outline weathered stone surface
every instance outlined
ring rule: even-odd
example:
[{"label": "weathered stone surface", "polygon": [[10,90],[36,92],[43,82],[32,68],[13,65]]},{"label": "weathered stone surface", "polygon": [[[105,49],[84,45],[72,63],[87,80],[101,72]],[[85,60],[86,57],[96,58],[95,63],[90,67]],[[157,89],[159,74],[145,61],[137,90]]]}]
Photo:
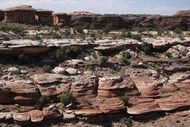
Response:
[{"label": "weathered stone surface", "polygon": [[[102,55],[103,57],[102,53],[93,49],[86,49],[82,51],[77,57],[77,59],[87,60],[87,61],[91,60],[94,60],[100,58]],[[87,59],[84,58],[88,58],[88,60]]]},{"label": "weathered stone surface", "polygon": [[96,94],[97,84],[97,77],[95,76],[85,75],[87,76],[80,76],[75,79],[76,81],[72,83],[71,88],[70,92],[71,90],[73,94],[73,96],[74,96],[78,99],[76,100],[91,99],[92,99],[96,97],[97,93]]},{"label": "weathered stone surface", "polygon": [[27,113],[13,113],[13,118],[15,121],[22,122],[28,122],[30,119],[30,115]]},{"label": "weathered stone surface", "polygon": [[156,104],[158,103],[153,100],[155,99],[147,98],[142,99],[144,98],[136,98],[134,99],[130,99],[127,106],[127,113],[131,114],[136,115],[147,113],[155,111],[162,111],[158,104]]},{"label": "weathered stone surface", "polygon": [[99,79],[98,94],[98,96],[103,97],[110,97],[108,98],[112,97],[125,96],[138,95],[139,93],[133,81],[131,80],[133,79],[127,78],[123,79],[122,77],[118,76],[114,77],[104,77]]},{"label": "weathered stone surface", "polygon": [[103,102],[103,103],[99,105],[99,109],[104,113],[109,114],[118,113],[124,111],[125,109],[124,103],[118,98],[111,98],[113,99],[108,99]]},{"label": "weathered stone surface", "polygon": [[155,100],[163,111],[168,111],[175,110],[179,108],[185,108],[190,106],[190,101],[189,99],[190,95],[187,93],[179,91],[179,92],[172,93],[174,94],[170,96],[164,98],[156,99]]},{"label": "weathered stone surface", "polygon": [[[142,95],[146,97],[156,97],[160,95],[160,91],[159,90],[163,87],[164,83],[168,80],[165,77],[155,78],[147,76],[131,76],[132,80],[134,81],[137,88],[141,94]],[[171,93],[173,90],[173,88],[171,88]]]},{"label": "weathered stone surface", "polygon": [[33,122],[39,122],[43,121],[44,117],[44,116],[42,112],[43,111],[37,110],[32,110],[27,113],[30,115],[32,123]]},{"label": "weathered stone surface", "polygon": [[42,96],[50,96],[48,97],[57,96],[63,94],[69,91],[71,87],[72,81],[72,79],[70,77],[61,75],[62,74],[56,74],[44,73],[46,74],[41,74],[33,75],[32,77],[33,79],[36,83]]},{"label": "weathered stone surface", "polygon": [[33,8],[31,7],[33,6],[25,5],[20,5],[22,6],[18,6],[5,9],[5,21],[10,21],[16,23],[24,23],[35,24],[36,22],[35,18],[35,14],[36,10]]},{"label": "weathered stone surface", "polygon": [[40,9],[36,9],[36,19],[39,24],[46,25],[52,25],[53,23],[53,14],[52,16],[53,11],[52,10]]},{"label": "weathered stone surface", "polygon": [[[12,103],[14,102],[18,104],[25,105],[33,105],[35,100],[38,98],[39,98],[39,94],[33,82],[34,81],[28,80],[16,80],[13,82],[9,81],[5,81],[3,86],[1,86],[2,94],[1,92],[2,96],[0,98],[2,97],[2,99],[6,100],[10,100],[6,102]],[[12,101],[12,102],[9,101],[13,100]],[[4,102],[3,100],[2,103]]]},{"label": "weathered stone surface", "polygon": [[60,109],[58,109],[55,107],[51,108],[47,107],[48,108],[43,108],[42,112],[43,112],[44,117],[47,118],[52,119],[61,118],[62,114],[59,110]]},{"label": "weathered stone surface", "polygon": [[101,110],[97,109],[82,109],[80,110],[76,110],[75,113],[76,115],[83,116],[94,116],[99,115],[103,113]]}]

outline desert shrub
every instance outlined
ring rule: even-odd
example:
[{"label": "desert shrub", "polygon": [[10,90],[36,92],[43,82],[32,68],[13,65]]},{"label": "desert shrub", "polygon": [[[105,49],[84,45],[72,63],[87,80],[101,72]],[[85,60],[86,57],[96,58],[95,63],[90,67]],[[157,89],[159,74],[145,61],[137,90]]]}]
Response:
[{"label": "desert shrub", "polygon": [[60,28],[61,27],[57,25],[53,25],[52,27],[54,31],[58,31]]},{"label": "desert shrub", "polygon": [[56,52],[56,58],[58,61],[59,62],[63,62],[64,60],[64,52],[63,51],[58,49]]},{"label": "desert shrub", "polygon": [[176,34],[182,34],[182,30],[179,28],[175,28],[174,31]]},{"label": "desert shrub", "polygon": [[72,92],[67,92],[67,93],[62,95],[60,99],[60,101],[63,105],[64,103],[64,106],[66,106],[71,103],[75,103],[76,102],[76,98],[73,96]]},{"label": "desert shrub", "polygon": [[24,35],[25,31],[24,33],[24,29],[18,27],[14,27],[3,25],[5,26],[1,26],[0,29],[0,31],[8,32],[11,31],[16,34],[23,35]]},{"label": "desert shrub", "polygon": [[45,107],[49,102],[50,104],[50,98],[48,97],[43,96],[38,99],[36,104],[35,105],[35,109],[37,109],[42,110],[44,106]]},{"label": "desert shrub", "polygon": [[112,37],[113,40],[116,40],[117,38],[116,34],[115,36],[114,34]]},{"label": "desert shrub", "polygon": [[103,30],[105,34],[106,32],[106,34],[110,32],[111,31],[113,27],[112,28],[112,23],[109,24],[108,23],[104,29]]},{"label": "desert shrub", "polygon": [[108,59],[108,57],[107,56],[103,56],[99,58],[98,61],[99,66],[103,66],[107,63]]},{"label": "desert shrub", "polygon": [[5,35],[3,35],[3,40],[5,41],[9,41],[9,37]]},{"label": "desert shrub", "polygon": [[34,35],[36,36],[31,37],[31,40],[35,40],[42,41],[42,38],[38,35]]},{"label": "desert shrub", "polygon": [[88,22],[87,21],[83,27],[85,29],[89,29],[90,27],[90,23]]},{"label": "desert shrub", "polygon": [[123,97],[118,98],[123,101],[124,105],[127,105],[128,103],[129,97],[125,96],[121,96]]},{"label": "desert shrub", "polygon": [[57,34],[56,32],[52,32],[51,37],[54,39],[61,39],[61,35]]},{"label": "desert shrub", "polygon": [[74,32],[75,31],[82,34],[83,32],[83,27],[81,26],[75,26],[74,28]]},{"label": "desert shrub", "polygon": [[164,55],[171,59],[172,58],[172,54],[169,52],[164,52]]},{"label": "desert shrub", "polygon": [[132,36],[131,32],[129,30],[126,35],[127,38],[131,38]]},{"label": "desert shrub", "polygon": [[131,57],[130,53],[128,52],[122,52],[121,56],[122,54],[121,61],[124,63],[128,62],[128,61]]},{"label": "desert shrub", "polygon": [[142,50],[146,53],[145,54],[149,55],[152,54],[153,50],[152,45],[148,44],[147,42],[143,42],[142,46]]},{"label": "desert shrub", "polygon": [[49,73],[52,71],[52,67],[49,65],[44,65],[42,68],[44,72]]},{"label": "desert shrub", "polygon": [[86,99],[82,100],[82,103],[90,106],[91,105],[92,105],[90,101]]},{"label": "desert shrub", "polygon": [[81,52],[82,50],[81,46],[74,46],[72,49],[73,52],[77,54]]},{"label": "desert shrub", "polygon": [[18,62],[22,64],[26,64],[30,61],[29,60],[28,56],[24,54],[20,54],[18,57]]},{"label": "desert shrub", "polygon": [[135,34],[131,36],[131,38],[136,40],[141,41],[142,37],[140,34]]},{"label": "desert shrub", "polygon": [[184,36],[183,35],[179,35],[178,38],[183,41],[185,40]]}]

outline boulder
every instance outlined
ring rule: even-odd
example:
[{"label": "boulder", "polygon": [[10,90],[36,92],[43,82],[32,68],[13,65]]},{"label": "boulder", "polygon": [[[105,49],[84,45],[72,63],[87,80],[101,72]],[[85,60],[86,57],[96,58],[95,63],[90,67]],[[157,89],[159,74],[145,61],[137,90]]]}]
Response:
[{"label": "boulder", "polygon": [[65,69],[61,67],[55,67],[52,71],[52,73],[59,74],[65,74]]},{"label": "boulder", "polygon": [[13,74],[19,74],[20,72],[20,70],[18,68],[14,67],[10,67],[9,69],[8,67],[8,72],[11,72]]},{"label": "boulder", "polygon": [[78,74],[78,70],[74,68],[67,68],[66,71],[69,75],[77,75]]},{"label": "boulder", "polygon": [[119,76],[114,76],[116,77],[106,77],[100,78],[98,84],[99,84],[98,87],[98,96],[101,97],[107,97],[109,98],[114,97],[125,96],[129,96],[138,95],[139,93],[133,81],[131,80],[133,79],[128,78],[124,78],[123,80],[123,78]]},{"label": "boulder", "polygon": [[136,115],[148,113],[158,111],[162,111],[157,102],[150,98],[136,98],[134,99],[130,99],[127,106],[127,113],[134,115]]},{"label": "boulder", "polygon": [[39,122],[43,121],[44,117],[44,116],[42,112],[43,111],[37,110],[32,110],[27,113],[30,115],[32,123],[33,122]]},{"label": "boulder", "polygon": [[118,98],[110,98],[112,99],[108,99],[103,102],[104,103],[99,104],[99,108],[103,113],[108,114],[112,114],[121,112],[126,110],[125,106],[124,105],[123,101],[122,101]]}]

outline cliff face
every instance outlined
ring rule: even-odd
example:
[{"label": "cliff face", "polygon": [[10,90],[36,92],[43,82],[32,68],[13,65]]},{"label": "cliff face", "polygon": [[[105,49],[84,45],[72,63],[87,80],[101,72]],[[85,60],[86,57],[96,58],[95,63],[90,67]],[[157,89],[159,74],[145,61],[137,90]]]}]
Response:
[{"label": "cliff face", "polygon": [[3,21],[4,19],[4,11],[2,10],[0,10],[0,21]]},{"label": "cliff face", "polygon": [[34,24],[36,22],[35,15],[36,10],[33,8],[31,7],[33,6],[24,5],[20,5],[22,6],[12,7],[14,8],[9,8],[5,10],[5,21],[10,21],[16,23],[23,23]]},{"label": "cliff face", "polygon": [[53,23],[53,14],[52,16],[53,11],[49,10],[41,9],[37,9],[36,14],[36,18],[37,22],[43,25],[52,25]]},{"label": "cliff face", "polygon": [[66,14],[67,13],[55,13],[54,16],[54,20],[53,18],[54,25],[66,26],[70,26],[71,16]]}]

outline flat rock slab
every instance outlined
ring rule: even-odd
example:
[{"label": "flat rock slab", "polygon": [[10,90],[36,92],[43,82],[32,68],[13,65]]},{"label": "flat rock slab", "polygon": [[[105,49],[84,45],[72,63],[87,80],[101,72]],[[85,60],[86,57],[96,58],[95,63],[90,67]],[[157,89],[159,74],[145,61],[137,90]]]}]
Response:
[{"label": "flat rock slab", "polygon": [[30,119],[30,115],[27,113],[15,113],[13,114],[13,118],[15,121],[22,122],[28,122]]},{"label": "flat rock slab", "polygon": [[75,113],[76,115],[85,116],[94,116],[99,115],[103,113],[101,110],[97,109],[83,109],[79,110],[76,110]]}]

